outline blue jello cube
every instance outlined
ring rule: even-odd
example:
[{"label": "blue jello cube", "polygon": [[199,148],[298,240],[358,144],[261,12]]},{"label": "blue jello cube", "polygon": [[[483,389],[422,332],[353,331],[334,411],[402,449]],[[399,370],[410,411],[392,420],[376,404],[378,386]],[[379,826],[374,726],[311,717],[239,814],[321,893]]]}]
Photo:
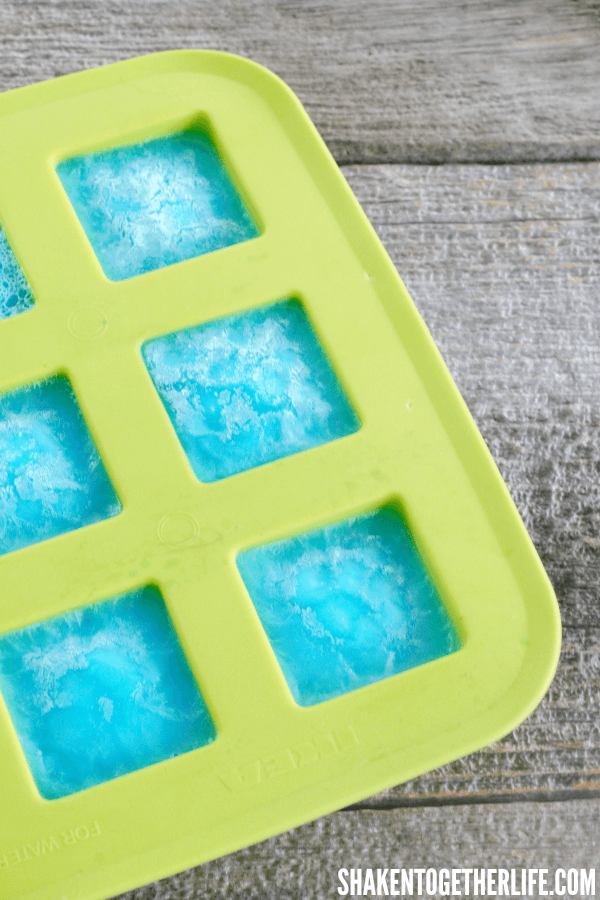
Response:
[{"label": "blue jello cube", "polygon": [[3,229],[0,225],[0,320],[16,315],[29,309],[35,304],[31,289],[19,264],[14,254]]},{"label": "blue jello cube", "polygon": [[390,506],[290,538],[242,552],[237,559],[238,568],[296,703],[306,706],[324,701],[415,667],[460,649],[461,640],[399,512]]},{"label": "blue jello cube", "polygon": [[190,129],[172,135],[68,159],[57,165],[57,172],[104,272],[110,280],[119,281],[257,237],[259,232],[231,179],[210,137],[201,130]]},{"label": "blue jello cube", "polygon": [[155,586],[149,586],[69,612],[0,637],[0,688],[39,792],[47,799],[56,799],[211,743],[217,737],[213,722],[184,655],[161,594]]},{"label": "blue jello cube", "polygon": [[210,482],[331,441],[357,431],[360,423],[326,357],[301,303],[295,300],[284,300],[267,306],[226,317],[149,341],[143,348],[143,357],[181,443],[197,476],[201,481]]},{"label": "blue jello cube", "polygon": [[86,425],[68,379],[61,375],[0,395],[0,555],[119,514],[121,507]]}]

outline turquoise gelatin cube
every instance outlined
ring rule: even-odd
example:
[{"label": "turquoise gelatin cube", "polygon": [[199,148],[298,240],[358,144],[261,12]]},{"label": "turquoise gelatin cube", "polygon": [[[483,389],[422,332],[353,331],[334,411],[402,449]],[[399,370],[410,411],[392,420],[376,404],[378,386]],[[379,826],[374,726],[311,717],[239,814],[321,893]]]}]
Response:
[{"label": "turquoise gelatin cube", "polygon": [[195,681],[158,588],[150,585],[120,596],[80,608],[0,637],[0,688],[40,795],[51,801],[211,743],[217,737],[213,722]]},{"label": "turquoise gelatin cube", "polygon": [[62,375],[0,395],[0,555],[116,515],[121,511],[121,507],[86,425],[68,379]]},{"label": "turquoise gelatin cube", "polygon": [[198,478],[204,482],[210,482],[325,443],[357,431],[360,424],[314,332],[301,303],[296,300],[284,300],[273,304],[213,321],[149,341],[143,347],[143,357],[181,443]]},{"label": "turquoise gelatin cube", "polygon": [[418,666],[458,650],[462,643],[418,552],[410,532],[396,509],[391,506],[291,538],[246,551],[237,557],[237,566],[296,703],[304,706],[313,705]]},{"label": "turquoise gelatin cube", "polygon": [[34,305],[34,298],[30,287],[21,268],[14,255],[2,226],[0,226],[0,320],[16,315],[29,309]]},{"label": "turquoise gelatin cube", "polygon": [[204,131],[191,129],[144,142],[68,159],[56,166],[58,175],[106,276],[115,282],[257,237],[259,232],[235,187],[210,137]]}]

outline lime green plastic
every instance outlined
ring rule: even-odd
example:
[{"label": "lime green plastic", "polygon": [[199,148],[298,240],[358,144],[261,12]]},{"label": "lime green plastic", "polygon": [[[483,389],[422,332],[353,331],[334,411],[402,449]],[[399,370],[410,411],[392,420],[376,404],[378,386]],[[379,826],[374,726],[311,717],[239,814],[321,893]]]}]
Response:
[{"label": "lime green plastic", "polygon": [[[297,99],[277,77],[247,60],[216,52],[180,51],[142,58],[20,89],[0,97],[0,221],[34,291],[35,308],[0,323],[0,392],[65,371],[123,506],[121,515],[1,557],[0,634],[151,582],[159,586],[218,731],[213,744],[58,800],[46,801],[37,792],[6,708],[0,698],[0,896],[9,900],[100,900],[271,836],[471,752],[507,733],[532,711],[548,687],[557,662],[561,627],[551,586],[491,457],[393,266]],[[464,642],[460,651],[324,703],[305,708],[295,705],[234,562],[238,552],[391,503],[400,508]],[[140,346],[156,336],[287,297],[300,298],[362,423],[357,434],[208,485],[194,477],[144,365]],[[175,132],[193,123],[209,128],[261,233],[258,238],[118,283],[106,279],[55,173],[61,159]]]}]

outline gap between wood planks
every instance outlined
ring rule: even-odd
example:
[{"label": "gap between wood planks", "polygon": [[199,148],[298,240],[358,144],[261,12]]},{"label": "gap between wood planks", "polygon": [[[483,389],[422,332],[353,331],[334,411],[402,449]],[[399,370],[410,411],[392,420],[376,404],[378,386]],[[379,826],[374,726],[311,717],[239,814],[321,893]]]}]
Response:
[{"label": "gap between wood planks", "polygon": [[541,803],[589,800],[595,800],[600,799],[600,787],[596,789],[581,789],[550,791],[519,791],[489,794],[470,793],[458,794],[451,796],[433,796],[414,798],[384,798],[379,802],[376,797],[343,808],[340,812],[356,812],[364,810],[386,810],[452,806],[458,806],[488,804]]}]

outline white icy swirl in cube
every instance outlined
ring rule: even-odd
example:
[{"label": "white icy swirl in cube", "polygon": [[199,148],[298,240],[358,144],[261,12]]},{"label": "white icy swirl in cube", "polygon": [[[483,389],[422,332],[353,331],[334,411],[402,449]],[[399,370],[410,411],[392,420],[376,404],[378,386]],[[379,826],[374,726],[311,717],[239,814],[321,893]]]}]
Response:
[{"label": "white icy swirl in cube", "polygon": [[0,320],[23,312],[32,307],[34,302],[31,289],[15,257],[2,227],[0,225]]},{"label": "white icy swirl in cube", "polygon": [[461,641],[399,513],[391,506],[288,539],[243,552],[238,556],[237,565],[293,695],[300,705],[310,705],[389,677],[460,649]]},{"label": "white icy swirl in cube", "polygon": [[82,416],[68,380],[63,377],[55,377],[0,396],[0,554],[8,552],[115,515],[120,511],[121,507]]},{"label": "white icy swirl in cube", "polygon": [[182,651],[163,600],[156,587],[149,586],[115,598],[78,609],[0,637],[0,687],[39,791],[47,800],[67,795],[212,742],[216,735],[214,725]]},{"label": "white icy swirl in cube", "polygon": [[113,280],[121,280],[254,238],[259,232],[235,187],[209,136],[201,131],[189,130],[156,139],[65,160],[58,165],[57,172],[106,275]]},{"label": "white icy swirl in cube", "polygon": [[289,300],[214,321],[148,342],[143,349],[144,359],[196,475],[203,481],[212,481],[339,438],[358,430],[359,422],[336,377],[299,302]]}]

